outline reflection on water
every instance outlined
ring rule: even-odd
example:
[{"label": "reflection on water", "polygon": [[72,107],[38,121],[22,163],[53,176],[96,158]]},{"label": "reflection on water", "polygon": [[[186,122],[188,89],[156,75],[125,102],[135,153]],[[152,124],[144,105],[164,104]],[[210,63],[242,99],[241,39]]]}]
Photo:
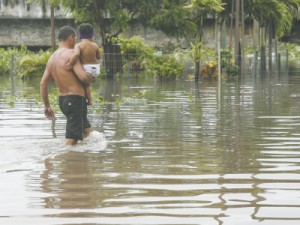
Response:
[{"label": "reflection on water", "polygon": [[[183,81],[170,85],[162,85],[149,81],[126,79],[115,81],[98,81],[94,95],[103,95],[107,103],[99,111],[96,105],[89,109],[89,116],[95,132],[94,136],[75,147],[67,148],[63,147],[65,120],[58,111],[53,131],[51,121],[45,120],[36,89],[38,82],[24,83],[16,81],[12,92],[10,81],[1,80],[0,105],[0,142],[1,146],[0,163],[0,224],[65,224],[198,224],[213,225],[252,224],[267,225],[300,224],[300,118],[298,114],[300,107],[300,78],[294,70],[291,74],[255,76],[248,74],[240,81],[222,81],[220,90],[217,81],[203,81],[196,85],[192,82]],[[9,97],[14,94],[14,104],[9,104]]]}]

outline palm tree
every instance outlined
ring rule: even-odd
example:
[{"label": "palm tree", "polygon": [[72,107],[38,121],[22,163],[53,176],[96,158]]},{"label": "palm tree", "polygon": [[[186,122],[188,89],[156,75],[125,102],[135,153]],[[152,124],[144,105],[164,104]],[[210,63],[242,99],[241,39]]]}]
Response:
[{"label": "palm tree", "polygon": [[271,70],[272,48],[272,39],[280,37],[285,33],[291,30],[293,18],[299,8],[300,1],[298,0],[253,0],[251,1],[247,1],[247,13],[252,15],[254,19],[258,21],[260,28],[260,42],[261,64],[261,69],[264,70],[266,69],[266,30],[268,27],[269,43],[269,66]]},{"label": "palm tree", "polygon": [[223,11],[219,13],[219,22],[222,23],[226,22],[226,21],[230,20],[230,29],[229,46],[230,50],[232,47],[233,31],[234,29],[234,54],[235,64],[240,68],[241,68],[242,60],[243,45],[244,29],[244,1],[242,0],[223,0],[224,7]]},{"label": "palm tree", "polygon": [[[289,12],[291,12],[293,19],[298,19],[299,17],[300,1],[300,0],[285,0],[281,2],[284,4],[285,4]],[[278,53],[277,42],[278,37],[276,35],[275,37],[275,61],[277,66],[278,64]],[[287,31],[289,32],[291,29],[290,27]]]},{"label": "palm tree", "polygon": [[[203,26],[203,22],[204,18],[206,18],[208,14],[214,14],[223,10],[222,4],[221,0],[192,0],[190,5],[186,6],[185,8],[191,10],[191,14],[192,16],[191,20],[197,25],[196,33],[192,35],[197,38],[195,38],[193,48],[196,52],[201,53],[201,46]],[[195,82],[199,81],[200,71],[200,59],[201,58],[197,57],[193,60],[195,60]]]},{"label": "palm tree", "polygon": [[[276,45],[277,39],[290,30],[292,25],[293,19],[299,15],[299,10],[300,0],[249,0],[245,1],[241,0],[223,0],[224,6],[224,10],[220,14],[220,18],[223,22],[229,19],[232,21],[235,16],[236,25],[243,24],[243,21],[247,18],[257,21],[259,25],[259,32],[258,32],[260,43],[261,67],[262,69],[266,69],[266,34],[270,35],[269,36],[269,58],[271,60],[272,50],[272,40],[275,39],[275,50],[277,49]],[[235,35],[236,39],[235,46],[235,55],[238,56],[243,50],[239,48],[240,42],[239,44],[240,35],[243,36],[243,28],[241,34],[239,31],[238,25],[235,30]],[[237,12],[244,9],[244,13],[239,13]],[[271,68],[271,62],[269,59],[269,67]],[[231,30],[232,28],[233,22],[231,22]],[[241,15],[240,22],[239,19],[239,15]],[[231,40],[229,45],[231,48]]]}]

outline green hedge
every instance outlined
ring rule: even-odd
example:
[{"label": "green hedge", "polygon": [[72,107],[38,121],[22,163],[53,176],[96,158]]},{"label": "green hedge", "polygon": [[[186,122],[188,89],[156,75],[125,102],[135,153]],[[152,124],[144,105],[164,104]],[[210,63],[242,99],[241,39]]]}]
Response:
[{"label": "green hedge", "polygon": [[45,51],[33,52],[28,50],[25,45],[20,48],[10,48],[6,49],[4,48],[0,48],[0,76],[9,76],[12,74],[19,77],[23,79],[38,75],[42,75],[45,68],[47,62],[52,52],[50,51]]}]

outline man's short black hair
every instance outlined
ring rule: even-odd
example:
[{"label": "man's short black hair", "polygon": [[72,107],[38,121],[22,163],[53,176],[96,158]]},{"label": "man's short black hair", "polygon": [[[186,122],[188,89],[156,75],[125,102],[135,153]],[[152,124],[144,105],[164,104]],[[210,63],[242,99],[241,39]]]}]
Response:
[{"label": "man's short black hair", "polygon": [[76,35],[75,29],[73,27],[69,26],[64,26],[59,30],[58,39],[59,41],[63,41],[68,40],[66,39],[72,35],[76,36],[74,35]]}]

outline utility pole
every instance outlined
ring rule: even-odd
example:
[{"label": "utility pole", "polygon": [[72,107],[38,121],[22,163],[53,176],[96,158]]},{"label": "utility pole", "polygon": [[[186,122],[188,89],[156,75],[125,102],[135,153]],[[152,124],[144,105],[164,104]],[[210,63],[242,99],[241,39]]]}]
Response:
[{"label": "utility pole", "polygon": [[55,28],[54,21],[55,17],[54,12],[54,7],[52,3],[51,5],[51,20],[50,18],[51,22],[51,43],[52,51],[56,50],[55,49]]}]

